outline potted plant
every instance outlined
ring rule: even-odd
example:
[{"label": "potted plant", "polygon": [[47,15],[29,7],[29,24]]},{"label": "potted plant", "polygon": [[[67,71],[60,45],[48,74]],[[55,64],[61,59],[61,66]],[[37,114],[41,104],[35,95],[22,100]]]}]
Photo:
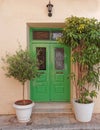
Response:
[{"label": "potted plant", "polygon": [[73,103],[76,119],[82,122],[87,122],[91,120],[93,109],[94,104],[93,99],[93,98],[97,97],[97,90],[99,89],[100,85],[100,23],[97,19],[91,18],[89,18],[72,16],[67,18],[66,17],[65,26],[62,33],[63,33],[62,37],[59,39],[60,43],[70,47],[72,51],[71,52],[72,55],[71,60],[74,64],[75,67],[76,65],[76,70],[74,69],[72,73],[70,75],[71,78],[74,83],[73,85],[75,86],[76,99],[72,101],[74,102]]},{"label": "potted plant", "polygon": [[34,102],[30,101],[32,100],[25,99],[25,83],[29,80],[34,79],[37,75],[38,77],[38,65],[37,63],[30,52],[26,49],[27,50],[23,50],[20,46],[19,50],[16,51],[15,54],[11,55],[9,54],[5,54],[7,55],[3,58],[2,59],[4,63],[3,69],[6,71],[6,76],[9,77],[13,77],[21,83],[23,88],[23,92],[22,94],[23,96],[21,100],[16,101],[13,105],[13,106],[16,110],[16,114],[19,122],[27,122],[31,119],[30,118],[32,111],[32,107],[34,106]]}]

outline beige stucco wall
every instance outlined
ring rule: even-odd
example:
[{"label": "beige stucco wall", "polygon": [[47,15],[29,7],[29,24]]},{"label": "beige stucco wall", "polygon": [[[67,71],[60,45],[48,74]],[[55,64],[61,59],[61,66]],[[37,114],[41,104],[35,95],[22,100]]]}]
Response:
[{"label": "beige stucco wall", "polygon": [[[35,25],[33,24],[27,24],[30,23],[63,23],[66,17],[73,15],[89,17],[94,17],[100,20],[100,13],[99,15],[100,9],[100,0],[55,0],[51,0],[51,3],[54,5],[53,10],[53,16],[48,18],[46,5],[47,5],[49,0],[0,0],[0,57],[4,56],[6,51],[9,52],[13,53],[18,47],[18,41],[23,47],[23,48],[27,46],[28,42],[28,26]],[[22,90],[21,85],[15,80],[13,78],[9,79],[5,77],[4,73],[1,68],[2,64],[1,59],[0,61],[0,114],[9,114],[14,113],[13,109],[12,104],[15,100],[20,99],[22,94],[21,95]],[[95,112],[100,112],[100,97],[99,95],[96,101],[96,105],[94,111]],[[28,97],[28,94],[26,94],[26,97]]]}]

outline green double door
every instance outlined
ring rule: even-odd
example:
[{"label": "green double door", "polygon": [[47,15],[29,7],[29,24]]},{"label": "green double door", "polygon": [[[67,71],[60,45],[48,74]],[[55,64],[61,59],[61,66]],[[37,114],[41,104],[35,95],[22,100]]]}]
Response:
[{"label": "green double door", "polygon": [[47,42],[49,43],[43,44],[39,43],[37,44],[33,44],[31,50],[35,53],[35,57],[37,58],[40,63],[39,68],[40,75],[39,77],[35,79],[30,82],[30,91],[31,99],[36,102],[57,102],[70,101],[70,80],[67,78],[70,71],[70,49],[64,46],[62,46],[59,44],[54,44]]}]

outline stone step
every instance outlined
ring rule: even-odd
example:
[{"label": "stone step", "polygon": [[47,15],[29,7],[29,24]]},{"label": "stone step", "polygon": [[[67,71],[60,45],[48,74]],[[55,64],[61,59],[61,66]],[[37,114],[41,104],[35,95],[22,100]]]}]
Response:
[{"label": "stone step", "polygon": [[51,103],[35,103],[35,105],[33,109],[33,113],[73,113],[72,108],[72,107],[71,103],[61,103],[63,102],[59,103],[53,103],[55,102]]}]

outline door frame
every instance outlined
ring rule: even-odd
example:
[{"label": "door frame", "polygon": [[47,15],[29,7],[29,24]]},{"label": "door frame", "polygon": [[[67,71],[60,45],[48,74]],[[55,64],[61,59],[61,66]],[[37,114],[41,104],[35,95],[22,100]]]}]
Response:
[{"label": "door frame", "polygon": [[[49,42],[53,44],[57,44],[57,41],[55,40],[49,39],[51,40],[34,40],[33,37],[33,31],[54,31],[54,32],[58,31],[62,31],[62,28],[35,28],[31,27],[29,33],[29,48],[31,52],[32,50],[32,44],[35,44],[33,43],[38,44],[43,44],[41,43],[47,44]],[[71,85],[68,87],[70,88],[69,93],[70,91],[70,98],[68,102],[70,102],[71,96]],[[67,64],[69,64],[69,68],[71,68],[71,63],[71,62]],[[31,97],[31,87],[30,89],[30,99]],[[70,56],[70,55],[69,54],[69,56]],[[71,69],[70,70],[71,72]]]}]

